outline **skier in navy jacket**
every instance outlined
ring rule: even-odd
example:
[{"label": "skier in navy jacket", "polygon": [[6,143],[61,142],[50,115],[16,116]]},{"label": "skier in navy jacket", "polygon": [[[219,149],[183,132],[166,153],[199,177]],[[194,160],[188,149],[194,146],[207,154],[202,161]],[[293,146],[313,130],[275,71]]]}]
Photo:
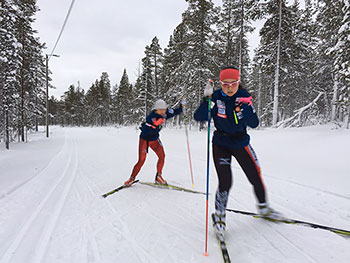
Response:
[{"label": "skier in navy jacket", "polygon": [[214,225],[215,229],[218,233],[223,235],[225,230],[225,213],[228,200],[229,191],[232,184],[231,157],[234,156],[246,175],[249,181],[253,186],[258,202],[257,208],[259,213],[264,216],[272,218],[277,218],[280,214],[272,209],[268,204],[266,198],[266,191],[261,176],[260,166],[256,155],[250,144],[250,138],[247,132],[247,127],[256,128],[259,124],[259,120],[252,103],[252,98],[248,92],[242,88],[239,82],[240,77],[239,70],[234,67],[227,67],[222,70],[220,74],[220,83],[222,88],[214,91],[211,85],[206,86],[204,92],[205,97],[194,115],[195,120],[200,121],[204,121],[208,120],[208,97],[211,97],[212,104],[211,115],[216,129],[214,133],[212,141],[213,147],[213,157],[219,183],[215,198],[215,204]]},{"label": "skier in navy jacket", "polygon": [[167,184],[166,180],[162,176],[162,170],[164,165],[165,157],[164,149],[162,144],[159,138],[159,133],[162,128],[163,123],[168,119],[177,115],[181,113],[184,102],[176,109],[169,109],[164,101],[160,99],[155,102],[154,106],[154,110],[146,117],[146,121],[140,126],[141,132],[139,142],[139,156],[138,161],[135,165],[131,174],[130,178],[124,183],[126,186],[130,186],[134,182],[136,177],[144,163],[145,162],[149,147],[157,154],[158,158],[157,167],[157,171],[155,179],[155,182],[159,184]]}]

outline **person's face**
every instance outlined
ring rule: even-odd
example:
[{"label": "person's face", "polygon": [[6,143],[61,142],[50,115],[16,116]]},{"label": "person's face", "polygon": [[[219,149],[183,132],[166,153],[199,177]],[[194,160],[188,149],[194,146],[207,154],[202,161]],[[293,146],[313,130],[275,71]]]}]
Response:
[{"label": "person's face", "polygon": [[156,113],[160,115],[164,116],[166,112],[166,109],[156,109]]},{"label": "person's face", "polygon": [[221,86],[223,91],[226,95],[230,97],[234,95],[238,90],[239,86],[239,80],[231,79],[225,79],[221,81],[220,82]]}]

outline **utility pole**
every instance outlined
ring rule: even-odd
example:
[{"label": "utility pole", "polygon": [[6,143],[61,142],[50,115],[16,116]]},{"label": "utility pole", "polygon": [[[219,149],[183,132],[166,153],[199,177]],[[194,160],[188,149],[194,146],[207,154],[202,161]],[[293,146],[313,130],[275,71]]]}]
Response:
[{"label": "utility pole", "polygon": [[[49,110],[49,100],[48,102],[49,97],[48,93],[49,89],[48,70],[48,66],[49,56],[50,55],[46,54],[46,136],[48,139],[49,135],[49,124],[48,120]],[[59,55],[52,54],[50,57],[52,56],[57,57],[59,57]]]}]

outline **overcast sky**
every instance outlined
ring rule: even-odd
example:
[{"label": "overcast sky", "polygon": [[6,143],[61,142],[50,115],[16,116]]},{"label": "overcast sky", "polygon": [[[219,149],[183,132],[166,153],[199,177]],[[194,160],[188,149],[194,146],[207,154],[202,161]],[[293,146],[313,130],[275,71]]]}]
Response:
[{"label": "overcast sky", "polygon": [[[99,1],[93,0],[76,0],[65,29],[54,53],[60,55],[60,58],[52,57],[49,62],[49,66],[52,72],[52,83],[57,89],[51,89],[49,94],[59,98],[73,83],[76,87],[79,80],[82,88],[86,91],[96,79],[100,78],[102,71],[109,74],[112,86],[119,83],[125,67],[132,83],[136,80],[139,62],[144,56],[145,46],[150,44],[153,37],[157,36],[163,49],[167,46],[170,36],[175,28],[181,21],[181,15],[189,5],[183,0],[103,0]],[[46,43],[47,49],[44,53],[51,53],[72,0],[38,0],[36,5],[40,8],[34,26],[42,43]],[[253,49],[258,45],[258,29],[254,34],[250,36],[250,44]],[[221,5],[221,0],[212,0],[217,5]]]}]

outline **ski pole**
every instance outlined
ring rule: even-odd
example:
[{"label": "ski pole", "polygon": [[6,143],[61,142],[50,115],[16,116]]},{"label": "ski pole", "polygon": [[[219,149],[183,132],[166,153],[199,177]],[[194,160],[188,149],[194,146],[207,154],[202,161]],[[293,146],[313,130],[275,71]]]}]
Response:
[{"label": "ski pole", "polygon": [[[208,203],[209,195],[209,175],[210,147],[210,131],[211,111],[211,97],[209,97],[208,100],[208,127],[207,146],[207,178],[206,197],[206,228],[205,247],[205,251],[204,255],[207,256],[208,256],[208,249],[207,251],[208,245],[208,219],[209,201]],[[209,81],[210,85],[213,85],[213,81],[210,79]]]},{"label": "ski pole", "polygon": [[192,183],[192,188],[194,188],[194,183],[193,172],[191,158],[190,150],[189,139],[188,130],[187,123],[187,119],[185,119],[185,129],[187,144],[188,153],[189,161],[190,170]]}]

